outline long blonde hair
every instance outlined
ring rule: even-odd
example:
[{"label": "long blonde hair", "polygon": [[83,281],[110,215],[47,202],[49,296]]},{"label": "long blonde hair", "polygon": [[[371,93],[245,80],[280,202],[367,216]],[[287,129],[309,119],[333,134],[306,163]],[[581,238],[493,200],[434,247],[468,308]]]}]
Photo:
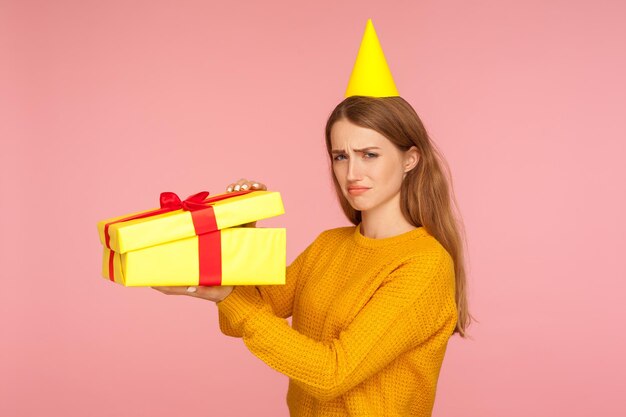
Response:
[{"label": "long blonde hair", "polygon": [[[378,98],[359,96],[351,96],[339,103],[328,118],[325,131],[326,146],[332,167],[331,129],[334,123],[341,119],[345,119],[356,125],[374,130],[383,135],[401,150],[406,151],[415,145],[420,155],[418,165],[407,174],[402,183],[400,192],[401,210],[405,218],[413,225],[417,227],[423,226],[448,252],[454,261],[456,292],[455,296],[458,312],[458,320],[454,333],[458,333],[461,337],[466,337],[466,329],[472,321],[468,306],[464,246],[465,241],[462,221],[459,214],[452,187],[452,181],[447,163],[430,139],[418,115],[409,103],[399,96]],[[356,226],[361,222],[361,212],[353,208],[344,196],[335,175],[331,174],[340,204],[347,218]]]}]

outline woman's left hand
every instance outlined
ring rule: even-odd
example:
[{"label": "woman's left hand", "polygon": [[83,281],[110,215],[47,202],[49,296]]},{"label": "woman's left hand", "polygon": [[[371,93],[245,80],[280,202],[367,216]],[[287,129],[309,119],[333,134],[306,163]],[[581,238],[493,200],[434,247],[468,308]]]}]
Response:
[{"label": "woman's left hand", "polygon": [[221,301],[227,297],[232,292],[234,288],[233,286],[191,286],[187,287],[183,286],[158,286],[152,288],[167,295],[185,295],[217,302]]}]

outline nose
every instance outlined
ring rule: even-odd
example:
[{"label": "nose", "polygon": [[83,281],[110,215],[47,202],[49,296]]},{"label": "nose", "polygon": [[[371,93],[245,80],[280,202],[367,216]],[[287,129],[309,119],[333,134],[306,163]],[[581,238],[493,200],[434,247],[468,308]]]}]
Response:
[{"label": "nose", "polygon": [[347,181],[350,182],[354,182],[360,180],[362,175],[362,170],[360,165],[360,161],[356,158],[353,157],[348,160]]}]

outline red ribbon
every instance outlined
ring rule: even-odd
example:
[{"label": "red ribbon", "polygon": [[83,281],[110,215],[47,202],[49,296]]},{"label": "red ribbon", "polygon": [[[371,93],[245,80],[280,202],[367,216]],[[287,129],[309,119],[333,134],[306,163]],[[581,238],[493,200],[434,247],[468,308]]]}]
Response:
[{"label": "red ribbon", "polygon": [[[221,285],[222,270],[221,265],[221,234],[218,229],[213,208],[215,202],[249,193],[254,190],[245,190],[236,192],[227,193],[208,198],[209,192],[203,191],[193,195],[182,201],[174,192],[161,192],[160,197],[160,208],[140,214],[128,217],[105,224],[104,229],[106,247],[111,249],[110,244],[109,226],[113,224],[157,215],[181,209],[191,212],[195,232],[198,237],[199,263],[199,285],[208,286]],[[109,279],[114,282],[114,256],[113,251],[109,254]]]}]

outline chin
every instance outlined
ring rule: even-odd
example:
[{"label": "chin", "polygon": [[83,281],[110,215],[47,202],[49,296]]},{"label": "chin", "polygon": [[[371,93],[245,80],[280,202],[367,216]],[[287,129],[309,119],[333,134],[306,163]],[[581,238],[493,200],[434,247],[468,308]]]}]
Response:
[{"label": "chin", "polygon": [[373,206],[371,199],[373,198],[370,196],[364,198],[357,196],[353,196],[346,192],[343,193],[344,197],[348,202],[353,209],[362,212],[371,209]]},{"label": "chin", "polygon": [[348,201],[350,205],[354,210],[361,211],[361,212],[366,211],[371,208],[370,205],[364,204],[359,204],[354,202],[349,199],[348,200]]}]

